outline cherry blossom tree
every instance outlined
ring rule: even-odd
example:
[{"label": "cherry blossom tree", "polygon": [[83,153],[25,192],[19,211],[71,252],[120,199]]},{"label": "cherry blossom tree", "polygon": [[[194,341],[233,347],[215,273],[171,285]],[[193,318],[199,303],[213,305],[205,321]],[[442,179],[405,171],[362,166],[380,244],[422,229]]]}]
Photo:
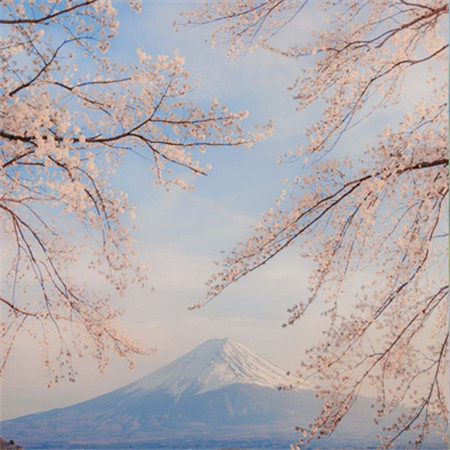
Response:
[{"label": "cherry blossom tree", "polygon": [[[288,326],[304,318],[311,304],[319,302],[328,325],[322,340],[308,351],[298,373],[300,380],[314,380],[318,393],[324,400],[323,412],[308,426],[302,426],[298,446],[330,436],[353,405],[360,390],[369,386],[375,391],[378,417],[386,425],[380,435],[381,447],[389,447],[408,430],[412,446],[419,447],[433,427],[443,434],[448,422],[448,249],[447,243],[448,187],[448,2],[441,0],[380,0],[368,2],[353,0],[272,0],[232,1],[221,0],[207,3],[187,16],[187,23],[215,23],[213,42],[229,41],[229,54],[235,57],[241,52],[261,47],[289,58],[310,61],[290,87],[300,110],[316,103],[322,108],[321,118],[306,131],[309,143],[283,156],[280,160],[305,165],[294,180],[289,181],[281,197],[254,228],[253,236],[230,252],[223,261],[222,269],[209,280],[208,302],[230,285],[265,264],[293,243],[301,243],[304,256],[315,263],[310,278],[310,295],[289,309]],[[295,29],[288,30],[293,20],[301,32],[301,17],[311,5],[318,9],[323,26],[315,31],[311,42],[287,47],[277,46],[274,38],[281,29],[295,38]],[[373,131],[366,148],[354,147],[348,131],[367,122]],[[412,100],[416,102],[396,125],[381,115],[380,110],[403,106]],[[412,76],[428,87],[428,95],[402,90],[405,80]],[[365,281],[353,298],[349,298],[348,281],[364,274]],[[401,406],[405,404],[410,406],[406,413]]]},{"label": "cherry blossom tree", "polygon": [[[136,158],[136,164],[145,163],[153,171],[155,183],[166,188],[172,184],[191,189],[180,176],[180,170],[204,176],[209,168],[199,163],[196,156],[211,146],[249,146],[266,134],[270,127],[263,127],[247,134],[239,125],[246,112],[231,113],[215,100],[205,109],[188,99],[194,87],[183,67],[183,58],[176,53],[171,57],[160,55],[154,57],[137,48],[136,65],[124,65],[108,58],[108,48],[118,29],[117,11],[111,0],[6,0],[1,3],[0,23],[1,27],[0,156],[2,188],[0,202],[5,277],[0,298],[2,311],[1,330],[3,352],[0,363],[0,374],[5,369],[8,358],[19,333],[27,331],[42,343],[42,355],[50,383],[65,377],[74,380],[73,356],[89,355],[97,359],[100,370],[106,367],[110,348],[132,363],[133,355],[146,350],[118,330],[115,319],[122,312],[111,305],[111,298],[95,291],[85,280],[89,271],[94,271],[121,296],[131,283],[142,285],[147,279],[148,267],[138,261],[130,223],[136,213],[126,194],[112,187],[109,179],[125,158]],[[139,12],[139,1],[129,0],[130,8]],[[59,344],[53,348],[56,337]]]}]

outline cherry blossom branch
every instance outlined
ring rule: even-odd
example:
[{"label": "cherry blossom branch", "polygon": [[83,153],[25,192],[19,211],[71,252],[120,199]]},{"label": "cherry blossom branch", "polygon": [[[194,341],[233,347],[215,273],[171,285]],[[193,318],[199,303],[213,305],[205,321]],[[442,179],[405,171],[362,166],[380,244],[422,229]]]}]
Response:
[{"label": "cherry blossom branch", "polygon": [[70,13],[75,11],[87,7],[99,1],[97,0],[86,0],[86,1],[76,4],[71,7],[66,8],[56,12],[42,17],[36,18],[25,18],[25,17],[14,19],[0,19],[0,24],[10,25],[29,24],[38,24],[47,22],[52,20],[59,16],[64,16]]}]

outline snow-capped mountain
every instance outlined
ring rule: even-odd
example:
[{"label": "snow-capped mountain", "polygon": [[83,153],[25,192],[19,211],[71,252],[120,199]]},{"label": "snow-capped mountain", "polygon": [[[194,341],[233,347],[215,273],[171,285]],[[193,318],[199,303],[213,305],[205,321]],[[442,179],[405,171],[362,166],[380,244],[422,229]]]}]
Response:
[{"label": "snow-capped mountain", "polygon": [[[294,426],[306,427],[320,410],[320,403],[312,390],[298,390],[280,391],[278,387],[289,385],[293,381],[282,370],[232,339],[217,339],[205,342],[177,360],[131,384],[99,397],[68,407],[25,416],[0,423],[0,434],[7,440],[12,439],[24,446],[27,450],[41,448],[100,448],[104,449],[125,448],[145,449],[158,448],[221,448],[225,447],[266,448],[286,448],[299,437]],[[337,448],[364,448],[377,445],[377,431],[372,420],[374,413],[369,399],[361,398],[358,402],[358,410],[345,418],[331,441],[319,442],[320,447]],[[439,444],[432,448],[439,448],[440,440],[435,441]]]},{"label": "snow-capped mountain", "polygon": [[210,340],[205,342],[186,354],[164,367],[128,386],[125,392],[137,395],[152,391],[163,390],[178,398],[186,392],[198,394],[225,387],[237,383],[274,388],[294,384],[294,380],[286,374],[286,372],[269,362],[238,342],[228,338]]},{"label": "snow-capped mountain", "polygon": [[0,423],[3,435],[20,443],[28,449],[38,447],[56,448],[101,446],[114,447],[122,443],[128,446],[136,445],[140,448],[150,448],[156,443],[176,440],[169,447],[177,447],[177,443],[195,436],[195,447],[216,438],[232,439],[255,435],[260,437],[277,435],[286,439],[286,431],[290,435],[286,445],[295,438],[294,426],[299,418],[302,403],[306,398],[316,413],[318,409],[318,403],[311,391],[306,391],[302,397],[298,391],[281,392],[278,387],[290,385],[294,381],[284,371],[234,340],[226,338],[210,340],[200,345],[171,363],[128,385],[109,393],[69,407],[25,416]]}]

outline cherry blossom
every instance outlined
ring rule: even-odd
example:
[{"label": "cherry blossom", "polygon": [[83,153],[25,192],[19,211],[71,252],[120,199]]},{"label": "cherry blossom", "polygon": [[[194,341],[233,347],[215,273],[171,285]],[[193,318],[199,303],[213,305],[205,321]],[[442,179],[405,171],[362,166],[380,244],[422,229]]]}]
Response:
[{"label": "cherry blossom", "polygon": [[[148,277],[148,267],[137,259],[130,221],[137,215],[127,195],[112,186],[109,178],[119,169],[124,158],[136,158],[136,164],[144,162],[153,174],[155,183],[167,189],[171,185],[193,188],[183,180],[182,171],[204,176],[209,167],[200,163],[196,157],[212,146],[249,146],[270,132],[270,125],[245,133],[240,124],[247,112],[230,112],[213,99],[209,108],[200,107],[190,100],[191,91],[195,88],[183,66],[184,60],[176,51],[173,56],[147,54],[145,49],[136,48],[136,65],[124,65],[110,59],[107,50],[118,29],[117,11],[112,0],[16,0],[2,2],[0,20],[1,27],[0,156],[2,189],[0,203],[5,279],[0,300],[2,311],[1,329],[3,353],[0,363],[0,373],[5,369],[8,358],[19,333],[26,331],[42,343],[42,356],[50,384],[64,377],[74,380],[73,357],[87,355],[96,358],[101,371],[107,366],[110,349],[133,362],[133,355],[146,350],[117,329],[116,318],[123,312],[112,306],[111,298],[95,291],[85,279],[88,272],[94,271],[122,297],[130,284],[144,285]],[[141,2],[129,0],[130,7],[139,13]],[[79,270],[81,262],[86,260],[87,268]],[[59,347],[52,344],[56,335]]]},{"label": "cherry blossom", "polygon": [[[300,448],[313,440],[330,436],[353,405],[361,389],[371,385],[380,422],[380,446],[389,447],[407,431],[411,447],[419,448],[432,429],[442,433],[445,440],[448,420],[448,265],[447,227],[448,201],[448,2],[440,0],[380,0],[369,2],[350,0],[272,0],[232,1],[220,0],[208,3],[187,15],[187,24],[214,23],[213,43],[229,42],[229,55],[237,58],[240,52],[261,47],[289,58],[309,61],[290,87],[299,110],[316,103],[322,108],[321,118],[304,132],[309,142],[296,151],[288,152],[279,160],[306,164],[306,169],[287,184],[282,196],[255,227],[253,236],[226,255],[221,270],[210,278],[206,302],[217,296],[228,286],[265,264],[290,245],[300,243],[303,255],[314,263],[310,278],[310,295],[290,308],[286,326],[307,319],[308,307],[319,302],[327,327],[322,340],[308,351],[298,372],[299,382],[306,379],[315,383],[324,403],[323,412],[308,426],[298,427],[302,435],[296,446]],[[311,42],[279,48],[272,38],[281,30],[289,28],[310,7],[316,7],[326,25],[315,31]],[[372,124],[371,145],[347,152],[349,131],[363,122]],[[416,100],[416,104],[397,124],[386,122],[382,128],[379,111],[402,102]],[[404,79],[412,74],[431,88],[426,100],[413,92],[403,92]],[[348,282],[364,272],[371,275],[354,295],[348,292]],[[400,407],[410,405],[406,413]],[[359,154],[359,161],[349,156]]]}]

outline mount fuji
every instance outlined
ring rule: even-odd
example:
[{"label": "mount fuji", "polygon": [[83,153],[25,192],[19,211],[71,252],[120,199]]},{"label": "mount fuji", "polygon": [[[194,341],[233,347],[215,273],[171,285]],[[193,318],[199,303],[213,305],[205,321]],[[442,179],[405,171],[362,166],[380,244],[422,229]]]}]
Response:
[{"label": "mount fuji", "polygon": [[[306,427],[320,410],[321,405],[313,391],[296,389],[285,391],[278,388],[293,384],[293,380],[281,369],[256,354],[241,344],[231,339],[214,339],[206,342],[164,367],[128,385],[109,393],[72,406],[29,415],[0,423],[0,430],[4,438],[13,439],[27,449],[50,448],[101,448],[105,449],[122,448],[221,448],[225,447],[256,448],[289,448],[289,444],[297,441],[296,425]],[[337,448],[363,448],[377,444],[377,431],[372,420],[374,414],[370,400],[362,397],[358,402],[358,410],[345,418],[331,441],[320,443],[320,447]]]},{"label": "mount fuji", "polygon": [[199,394],[222,388],[234,384],[246,384],[276,388],[293,383],[293,379],[285,374],[286,372],[262,358],[241,344],[228,338],[206,341],[188,353],[164,367],[129,385],[125,391],[134,396],[143,395],[147,392],[162,390],[170,394],[178,400],[185,394]]}]

